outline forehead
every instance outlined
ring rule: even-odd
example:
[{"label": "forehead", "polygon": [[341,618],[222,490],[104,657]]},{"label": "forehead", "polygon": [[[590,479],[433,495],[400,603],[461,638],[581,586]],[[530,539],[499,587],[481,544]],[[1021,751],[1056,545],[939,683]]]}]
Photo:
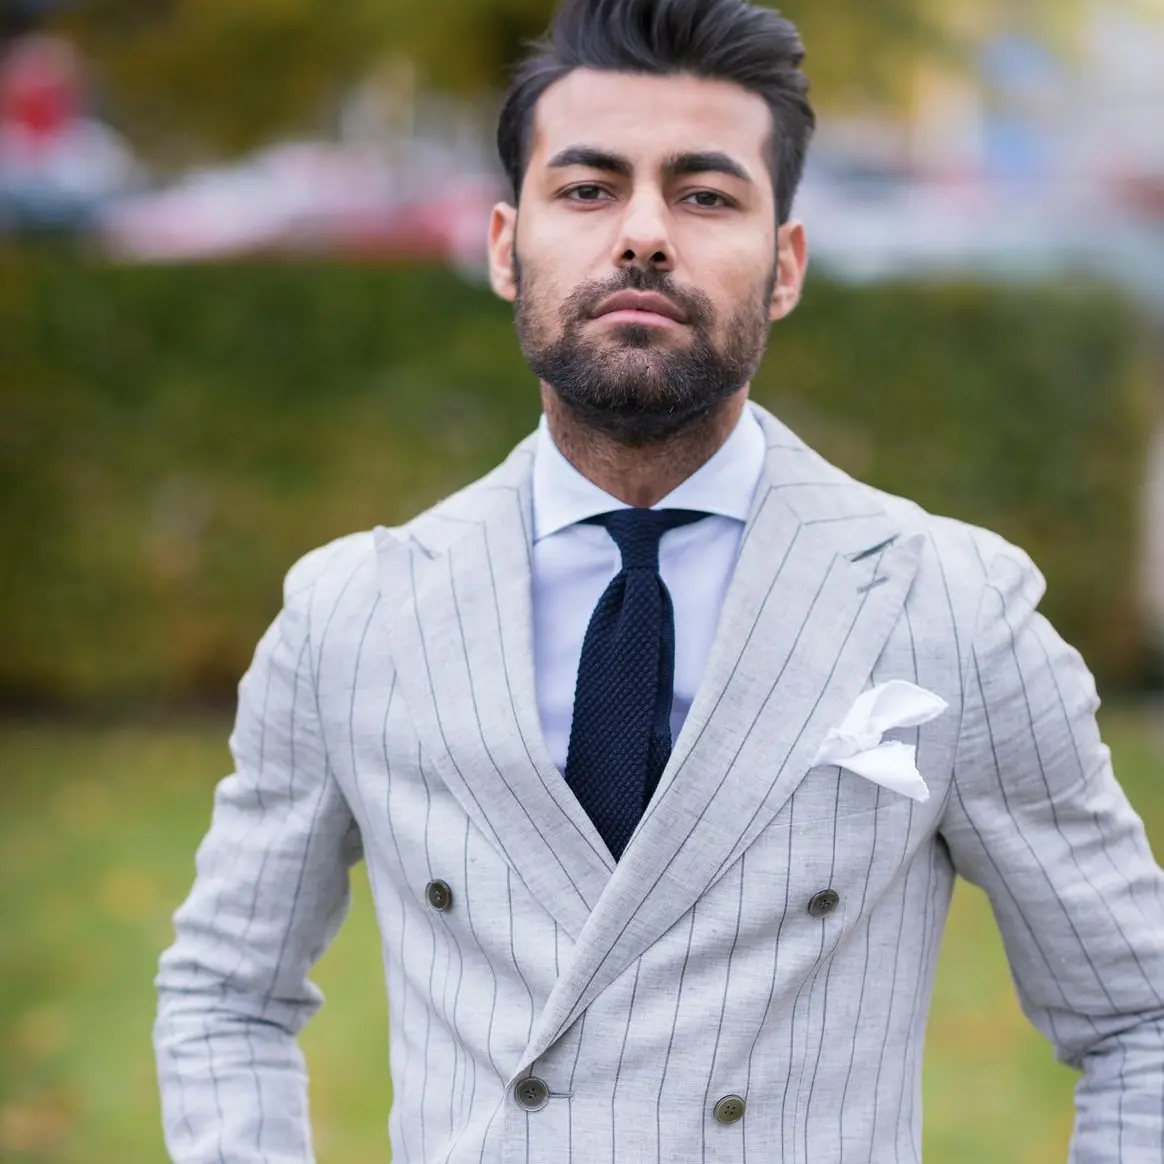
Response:
[{"label": "forehead", "polygon": [[685,75],[659,76],[577,69],[549,88],[541,97],[535,110],[529,162],[532,169],[569,146],[585,145],[617,152],[645,170],[661,160],[686,152],[721,151],[744,163],[755,174],[763,172],[772,130],[772,114],[762,98],[734,83]]}]

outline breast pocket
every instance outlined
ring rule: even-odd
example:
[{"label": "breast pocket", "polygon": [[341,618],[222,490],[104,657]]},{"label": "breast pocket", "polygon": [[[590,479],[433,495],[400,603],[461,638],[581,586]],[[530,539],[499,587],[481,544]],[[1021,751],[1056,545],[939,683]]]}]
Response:
[{"label": "breast pocket", "polygon": [[783,810],[792,817],[793,827],[829,820],[847,819],[879,812],[904,803],[908,804],[908,798],[838,766],[820,766],[810,770]]},{"label": "breast pocket", "polygon": [[830,929],[843,921],[850,901],[863,902],[871,890],[870,880],[889,880],[920,834],[934,827],[929,807],[835,767],[813,770],[773,820],[760,833],[745,854],[748,873],[764,880],[773,895],[787,901],[803,925],[813,916],[812,899],[820,893],[838,893],[840,902],[827,916]]}]

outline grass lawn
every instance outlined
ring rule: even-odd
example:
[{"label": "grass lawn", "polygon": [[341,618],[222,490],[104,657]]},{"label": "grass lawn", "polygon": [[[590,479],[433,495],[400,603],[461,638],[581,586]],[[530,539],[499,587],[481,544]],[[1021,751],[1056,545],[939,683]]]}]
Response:
[{"label": "grass lawn", "polygon": [[[171,941],[170,915],[189,887],[194,849],[207,824],[213,784],[227,767],[226,724],[120,728],[0,726],[0,1163],[5,1164],[165,1164],[149,1036],[155,1001],[151,983],[158,953]],[[961,886],[947,934],[930,1032],[925,1078],[927,1159],[941,1164],[1064,1164],[1072,1114],[1072,1073],[1054,1064],[1049,1048],[1020,1016],[986,900],[976,890]],[[386,1055],[386,1021],[378,944],[367,886],[360,873],[351,918],[315,975],[330,1001],[303,1038],[312,1073],[314,1120],[319,1164],[387,1161],[385,1122],[390,1099]],[[1164,853],[1164,725],[1152,713],[1121,710],[1106,715],[1105,726],[1122,781],[1147,824],[1158,853]]]}]

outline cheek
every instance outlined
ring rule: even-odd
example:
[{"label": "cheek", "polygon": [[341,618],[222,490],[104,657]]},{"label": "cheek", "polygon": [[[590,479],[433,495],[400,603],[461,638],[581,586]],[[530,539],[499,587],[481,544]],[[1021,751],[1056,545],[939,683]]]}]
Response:
[{"label": "cheek", "polygon": [[518,253],[532,265],[557,281],[560,287],[567,289],[584,281],[609,276],[612,268],[612,251],[615,241],[611,233],[614,228],[613,216],[603,213],[556,213],[541,209],[519,216],[517,235]]},{"label": "cheek", "polygon": [[682,265],[688,268],[693,282],[721,302],[728,300],[739,302],[754,288],[764,287],[779,261],[775,235],[771,232],[725,230],[686,240],[679,257]]},{"label": "cheek", "polygon": [[518,252],[520,260],[520,310],[526,321],[544,330],[559,330],[564,320],[576,314],[571,306],[571,297],[586,281],[584,277],[573,277],[573,271],[564,263],[559,263],[552,258],[547,262],[544,256],[538,256],[523,249]]},{"label": "cheek", "polygon": [[561,318],[563,296],[558,288],[556,279],[547,276],[537,268],[523,261],[518,296],[518,317],[522,331],[529,337],[545,341],[557,335],[562,329]]},{"label": "cheek", "polygon": [[731,316],[745,304],[749,306],[762,298],[775,269],[776,261],[775,241],[722,239],[717,246],[702,246],[686,248],[680,256],[680,271],[675,272],[683,282],[688,282],[715,302],[717,314]]},{"label": "cheek", "polygon": [[767,319],[771,295],[769,288],[769,272],[749,268],[739,269],[735,277],[713,285],[705,284],[703,288],[709,299],[714,313],[712,328],[714,334],[721,339],[747,322]]}]

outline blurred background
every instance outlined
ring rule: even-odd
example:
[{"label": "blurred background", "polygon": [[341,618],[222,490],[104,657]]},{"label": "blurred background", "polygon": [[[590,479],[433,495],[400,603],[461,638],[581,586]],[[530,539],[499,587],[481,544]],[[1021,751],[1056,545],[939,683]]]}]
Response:
[{"label": "blurred background", "polygon": [[[488,469],[537,422],[537,396],[504,307],[483,286],[484,228],[490,205],[505,194],[490,138],[507,67],[547,22],[553,0],[0,0],[0,1163],[163,1164],[150,1040],[153,974],[223,773],[235,685],[280,600],[281,575],[301,552],[350,530],[403,519]],[[1050,580],[1045,611],[1097,672],[1116,766],[1160,853],[1164,831],[1164,0],[789,0],[783,9],[802,26],[822,124],[796,213],[807,223],[815,259],[803,308],[777,331],[754,395],[848,472],[941,512],[989,526],[1029,549]],[[1035,1164],[1066,1159],[1074,1080],[1020,1016],[986,902],[960,887],[943,956],[925,1069],[927,1152],[942,1164]],[[306,1036],[320,1162],[387,1160],[386,1020],[377,939],[362,871],[351,918],[317,975],[330,1000]]]}]

